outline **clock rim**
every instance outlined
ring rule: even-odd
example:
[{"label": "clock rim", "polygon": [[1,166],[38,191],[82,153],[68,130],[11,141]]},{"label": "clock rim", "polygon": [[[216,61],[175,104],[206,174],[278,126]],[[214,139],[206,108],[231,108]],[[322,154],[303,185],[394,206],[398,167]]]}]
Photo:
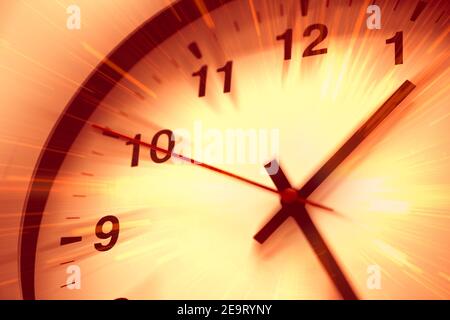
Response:
[{"label": "clock rim", "polygon": [[[132,32],[107,55],[105,59],[99,63],[72,97],[55,123],[42,148],[32,174],[24,203],[19,240],[19,274],[22,296],[26,300],[35,300],[35,273],[37,242],[44,210],[55,179],[72,145],[89,119],[101,102],[123,77],[108,66],[110,61],[121,69],[127,72],[137,64],[142,58],[180,30],[207,14],[227,4],[238,0],[205,0],[205,12],[201,12],[194,0],[177,0],[177,2],[167,6],[144,22]],[[134,48],[144,49],[138,51]],[[152,41],[148,41],[150,37]]]}]

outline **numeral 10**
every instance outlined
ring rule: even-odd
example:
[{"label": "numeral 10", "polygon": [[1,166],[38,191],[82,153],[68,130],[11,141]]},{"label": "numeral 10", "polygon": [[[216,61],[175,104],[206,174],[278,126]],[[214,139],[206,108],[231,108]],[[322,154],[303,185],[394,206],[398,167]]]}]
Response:
[{"label": "numeral 10", "polygon": [[[157,154],[159,153],[153,149],[150,150],[150,156],[153,162],[158,163],[163,163],[167,161],[171,158],[171,154],[175,146],[175,139],[172,131],[166,129],[158,132],[154,135],[151,144],[156,147],[158,147],[159,140],[162,136],[166,136],[168,141],[167,153],[161,157]],[[131,167],[137,167],[139,164],[139,158],[141,143],[141,134],[137,134],[132,141],[129,141],[125,144],[133,146],[132,150],[132,154]]]}]

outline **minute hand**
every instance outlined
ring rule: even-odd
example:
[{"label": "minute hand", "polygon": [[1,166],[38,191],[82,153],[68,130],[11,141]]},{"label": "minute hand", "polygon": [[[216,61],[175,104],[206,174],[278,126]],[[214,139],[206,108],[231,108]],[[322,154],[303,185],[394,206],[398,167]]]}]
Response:
[{"label": "minute hand", "polygon": [[391,96],[344,144],[305,184],[297,193],[305,198],[311,195],[324,180],[350,155],[362,142],[371,132],[375,130],[382,121],[413,91],[416,86],[410,81],[406,80]]},{"label": "minute hand", "polygon": [[[351,154],[372,131],[416,88],[414,84],[406,80],[386,101],[344,144],[297,192],[299,196],[305,199],[310,196],[331,173]],[[261,243],[265,242],[270,235],[286,220],[289,216],[285,210],[281,209],[253,238]]]}]

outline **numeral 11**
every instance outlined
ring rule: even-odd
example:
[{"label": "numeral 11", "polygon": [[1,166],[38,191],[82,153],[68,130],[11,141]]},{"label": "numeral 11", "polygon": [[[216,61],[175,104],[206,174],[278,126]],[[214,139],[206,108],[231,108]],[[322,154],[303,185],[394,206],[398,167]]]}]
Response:
[{"label": "numeral 11", "polygon": [[[206,94],[206,90],[208,71],[208,66],[204,65],[198,71],[193,73],[192,76],[194,77],[198,77],[200,78],[198,96],[203,98]],[[229,61],[222,67],[217,69],[218,74],[219,73],[223,72],[225,76],[224,81],[224,93],[228,93],[231,92],[232,68],[233,70],[233,61]]]}]

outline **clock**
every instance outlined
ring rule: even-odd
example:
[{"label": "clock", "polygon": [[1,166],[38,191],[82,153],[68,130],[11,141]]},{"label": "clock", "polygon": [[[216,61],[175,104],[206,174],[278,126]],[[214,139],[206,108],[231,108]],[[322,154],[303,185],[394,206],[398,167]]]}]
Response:
[{"label": "clock", "polygon": [[[83,50],[102,60],[71,99],[49,135],[36,165],[25,204],[20,239],[20,278],[24,299],[448,299],[450,295],[449,213],[450,158],[448,84],[449,68],[448,1],[254,0],[178,0],[148,20],[105,56],[92,44],[82,43]],[[379,14],[379,27],[370,27],[371,14]]]}]

